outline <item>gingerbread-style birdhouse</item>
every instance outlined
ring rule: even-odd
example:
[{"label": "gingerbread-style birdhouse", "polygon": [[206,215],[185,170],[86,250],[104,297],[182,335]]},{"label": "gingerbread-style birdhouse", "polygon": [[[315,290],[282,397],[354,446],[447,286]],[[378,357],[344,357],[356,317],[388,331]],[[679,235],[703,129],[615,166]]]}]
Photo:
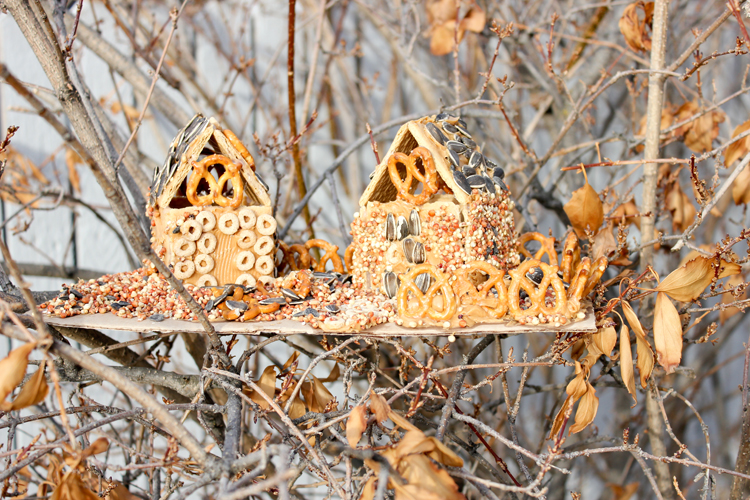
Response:
[{"label": "gingerbread-style birdhouse", "polygon": [[272,214],[271,202],[267,187],[255,172],[254,160],[246,148],[230,130],[222,128],[215,119],[197,115],[180,132],[172,144],[165,164],[155,172],[148,208],[152,229],[152,244],[164,261],[171,266],[176,276],[185,282],[200,286],[224,285],[230,283],[253,285],[257,280],[272,281],[275,270],[274,257],[276,246],[275,236],[277,224]]},{"label": "gingerbread-style birdhouse", "polygon": [[[401,127],[383,160],[373,173],[371,182],[360,199],[360,209],[352,225],[351,271],[354,282],[366,288],[379,289],[391,298],[395,296],[399,285],[398,275],[419,264],[427,262],[444,272],[452,273],[470,262],[485,261],[500,269],[512,268],[518,265],[517,238],[512,211],[515,205],[504,182],[504,170],[484,157],[460,118],[442,113],[438,115],[409,122]],[[417,285],[425,290],[429,286],[430,275],[424,274],[417,277]]]}]

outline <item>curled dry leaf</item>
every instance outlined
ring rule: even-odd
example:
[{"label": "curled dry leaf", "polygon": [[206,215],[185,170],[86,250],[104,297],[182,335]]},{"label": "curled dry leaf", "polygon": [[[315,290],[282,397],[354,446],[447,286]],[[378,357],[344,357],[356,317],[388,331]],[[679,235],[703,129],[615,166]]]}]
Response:
[{"label": "curled dry leaf", "polygon": [[359,441],[367,426],[366,409],[364,405],[360,405],[353,408],[348,419],[346,427],[346,437],[350,447],[355,448]]},{"label": "curled dry leaf", "polygon": [[678,313],[674,305],[669,298],[664,292],[658,292],[655,304],[654,323],[654,339],[658,362],[665,369],[668,374],[673,372],[675,368],[680,363],[682,350],[682,324]]},{"label": "curled dry leaf", "polygon": [[576,377],[570,381],[566,388],[566,392],[568,396],[564,402],[556,415],[547,439],[552,439],[559,433],[566,421],[566,416],[576,401],[586,394],[588,381],[587,383],[588,370],[584,370],[581,364],[576,361]]},{"label": "curled dry leaf", "polygon": [[[686,146],[694,152],[701,153],[708,151],[712,149],[712,141],[718,137],[719,131],[719,124],[725,121],[725,114],[717,109],[704,114],[680,127],[675,131],[677,135],[681,135]],[[701,112],[702,109],[697,102],[691,101],[684,104],[677,110],[676,121],[679,123]]]},{"label": "curled dry leaf", "polygon": [[594,261],[602,256],[606,257],[609,259],[613,258],[617,251],[617,244],[613,232],[613,223],[610,223],[603,227],[594,237],[594,241],[592,247],[592,256]]},{"label": "curled dry leaf", "polygon": [[80,475],[76,471],[72,471],[65,474],[60,482],[55,488],[49,500],[99,500],[99,496],[95,493],[86,487]]},{"label": "curled dry leaf", "polygon": [[637,365],[639,369],[641,385],[645,388],[647,380],[650,376],[654,366],[653,353],[642,326],[630,304],[626,302],[622,302],[622,309],[627,320],[636,335],[637,345]]},{"label": "curled dry leaf", "polygon": [[82,452],[80,457],[85,458],[92,456],[105,452],[109,447],[109,440],[104,437],[100,437],[92,443],[85,449]]},{"label": "curled dry leaf", "polygon": [[[729,167],[736,161],[745,156],[750,150],[750,135],[734,142],[727,147],[724,153],[725,159],[725,166]],[[733,139],[739,135],[750,130],[750,120],[748,120],[736,127],[733,132],[731,137]]]},{"label": "curled dry leaf", "polygon": [[593,422],[597,412],[599,402],[598,398],[595,394],[595,389],[590,383],[586,382],[586,391],[579,402],[575,417],[575,423],[570,429],[570,434],[574,434],[580,432]]},{"label": "curled dry leaf", "polygon": [[649,51],[651,48],[651,41],[650,34],[652,26],[654,6],[654,2],[648,2],[638,1],[628,5],[625,9],[621,18],[618,24],[620,30],[623,35],[628,46],[635,51]]},{"label": "curled dry leaf", "polygon": [[717,263],[715,259],[699,256],[672,272],[656,287],[657,291],[667,293],[672,299],[684,302],[690,302],[696,300],[705,289],[713,282],[714,277],[721,278],[738,274],[741,269],[741,265],[721,259],[718,274],[713,266]]},{"label": "curled dry leaf", "polygon": [[735,180],[732,187],[732,193],[733,199],[736,205],[745,204],[750,204],[750,165],[746,165]]},{"label": "curled dry leaf", "polygon": [[65,161],[68,172],[68,179],[73,189],[76,193],[80,193],[80,177],[76,166],[83,163],[81,157],[73,150],[67,147],[65,155]]},{"label": "curled dry leaf", "polygon": [[640,212],[633,198],[630,199],[630,200],[617,206],[610,216],[613,223],[619,225],[622,220],[626,226],[635,225],[640,229],[640,217],[636,217]]},{"label": "curled dry leaf", "polygon": [[[722,304],[728,304],[740,300],[745,300],[747,297],[747,289],[743,288],[736,296],[731,293],[726,293],[722,295]],[[735,315],[740,309],[736,307],[728,307],[719,311],[720,324],[723,325],[725,321]],[[745,283],[744,279],[740,274],[730,277],[726,284],[729,287],[736,287]]]},{"label": "curled dry leaf", "polygon": [[621,376],[629,393],[630,393],[634,401],[634,407],[637,402],[637,396],[635,384],[633,362],[629,331],[627,326],[623,323],[620,333],[620,362]]},{"label": "curled dry leaf", "polygon": [[611,357],[611,353],[617,342],[617,334],[615,328],[612,326],[608,326],[603,328],[599,328],[597,332],[592,335],[592,340],[593,342],[600,352],[608,357]]},{"label": "curled dry leaf", "polygon": [[374,393],[370,396],[369,407],[370,411],[374,414],[377,422],[381,424],[388,419],[391,409],[384,397],[378,394]]},{"label": "curled dry leaf", "polygon": [[9,352],[6,358],[0,360],[0,411],[9,411],[13,404],[5,401],[8,395],[23,381],[28,363],[28,357],[30,353],[35,347],[35,343],[27,343]]},{"label": "curled dry leaf", "polygon": [[460,20],[456,31],[456,22],[460,14],[459,9],[461,2],[454,0],[433,0],[427,4],[426,8],[428,21],[431,27],[430,32],[430,50],[433,55],[440,56],[451,53],[454,49],[456,38],[460,44],[466,31],[470,31],[478,33],[482,32],[486,23],[486,14],[476,3],[470,7]]},{"label": "curled dry leaf", "polygon": [[337,381],[340,376],[340,369],[338,363],[335,363],[334,366],[328,376],[319,380],[321,380],[321,382],[333,382]]},{"label": "curled dry leaf", "polygon": [[584,237],[587,228],[596,233],[602,224],[604,219],[603,205],[597,193],[586,179],[584,186],[574,191],[569,202],[564,205],[564,209],[579,237]]},{"label": "curled dry leaf", "polygon": [[44,365],[41,365],[22,388],[12,403],[0,402],[0,411],[11,411],[26,408],[37,404],[43,401],[49,393],[49,388],[44,375]]},{"label": "curled dry leaf", "polygon": [[690,198],[686,195],[677,182],[673,182],[667,189],[666,196],[666,206],[672,216],[672,222],[673,230],[677,232],[685,232],[695,219],[697,212]]},{"label": "curled dry leaf", "polygon": [[[276,385],[276,374],[274,366],[267,366],[264,370],[259,379],[255,382],[266,395],[268,398],[273,399],[275,395]],[[249,393],[249,397],[264,410],[269,408],[270,405],[266,399],[255,391],[250,389]]]}]

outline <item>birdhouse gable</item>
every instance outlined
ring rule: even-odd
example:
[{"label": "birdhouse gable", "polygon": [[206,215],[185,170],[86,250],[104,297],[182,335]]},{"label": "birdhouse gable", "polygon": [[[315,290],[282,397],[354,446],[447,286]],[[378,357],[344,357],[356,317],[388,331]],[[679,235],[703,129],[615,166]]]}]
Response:
[{"label": "birdhouse gable", "polygon": [[388,169],[388,160],[395,153],[410,154],[416,147],[424,147],[431,153],[439,179],[452,191],[456,201],[460,204],[465,204],[469,202],[471,196],[459,187],[453,177],[448,149],[434,138],[427,129],[427,124],[433,122],[429,116],[424,118],[406,123],[400,128],[389,149],[381,162],[376,168],[371,181],[361,197],[359,203],[361,207],[366,207],[369,202],[387,203],[396,200],[398,192],[391,179]]}]

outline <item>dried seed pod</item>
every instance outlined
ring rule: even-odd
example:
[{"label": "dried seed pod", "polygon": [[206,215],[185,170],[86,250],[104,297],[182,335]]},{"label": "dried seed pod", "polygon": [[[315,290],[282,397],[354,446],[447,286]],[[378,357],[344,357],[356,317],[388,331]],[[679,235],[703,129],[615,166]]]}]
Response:
[{"label": "dried seed pod", "polygon": [[416,245],[415,246],[415,241],[410,238],[404,239],[402,244],[403,250],[406,260],[410,263],[414,263],[413,254],[414,249]]},{"label": "dried seed pod", "polygon": [[385,224],[385,236],[387,240],[392,241],[396,240],[396,221],[395,217],[392,213],[388,213]]},{"label": "dried seed pod", "polygon": [[409,235],[409,228],[407,219],[403,216],[399,216],[396,223],[396,236],[398,240],[402,240]]},{"label": "dried seed pod", "polygon": [[416,209],[412,209],[410,213],[408,221],[408,225],[409,233],[414,236],[420,236],[421,232],[421,221],[419,213]]},{"label": "dried seed pod", "polygon": [[385,272],[383,276],[383,288],[385,293],[387,297],[392,299],[397,296],[399,285],[399,280],[397,275],[393,272]]}]

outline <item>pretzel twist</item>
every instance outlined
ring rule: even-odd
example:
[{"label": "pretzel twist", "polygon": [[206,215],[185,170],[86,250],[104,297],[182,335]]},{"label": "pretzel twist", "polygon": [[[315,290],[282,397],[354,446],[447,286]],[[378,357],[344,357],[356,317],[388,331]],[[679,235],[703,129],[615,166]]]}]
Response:
[{"label": "pretzel twist", "polygon": [[225,136],[233,147],[237,150],[253,171],[257,170],[252,156],[245,146],[233,132],[229,129],[224,129],[223,132]]},{"label": "pretzel twist", "polygon": [[608,266],[608,261],[605,256],[601,256],[592,264],[592,271],[590,276],[587,282],[585,290],[583,296],[588,296],[594,289],[600,280],[605,271]]},{"label": "pretzel twist", "polygon": [[[426,263],[415,266],[408,272],[401,276],[401,282],[397,298],[397,306],[399,315],[403,317],[420,318],[428,317],[437,321],[445,321],[450,319],[456,314],[458,305],[455,294],[450,284],[451,275],[443,273],[433,266]],[[435,280],[425,294],[421,291],[414,281],[417,276],[425,273],[431,275]],[[435,299],[439,293],[442,297],[442,309],[435,309]],[[413,294],[417,307],[410,304],[409,293]]]},{"label": "pretzel twist", "polygon": [[[408,155],[398,152],[392,154],[388,160],[388,169],[391,180],[398,192],[399,198],[415,205],[422,205],[439,190],[437,170],[432,155],[429,150],[423,147],[417,147]],[[422,193],[415,195],[412,186],[414,179],[420,181],[423,185]],[[398,168],[399,163],[406,167],[406,178],[402,180]],[[421,173],[417,167],[417,159],[421,159],[425,174]]]},{"label": "pretzel twist", "polygon": [[[501,319],[508,311],[508,292],[504,282],[505,270],[500,270],[485,261],[472,261],[467,267],[459,269],[455,273],[458,279],[454,282],[453,287],[460,303],[478,305],[495,319]],[[488,276],[487,280],[480,284],[481,289],[477,289],[469,274],[476,271],[480,271]],[[494,288],[498,296],[496,296],[490,292]]]},{"label": "pretzel twist", "polygon": [[[558,262],[558,258],[557,253],[554,248],[555,238],[553,237],[548,238],[537,232],[529,232],[520,236],[518,240],[518,252],[528,259],[541,260],[544,255],[547,255],[550,265],[557,266]],[[530,241],[537,241],[542,245],[532,256],[531,252],[524,246]]]},{"label": "pretzel twist", "polygon": [[315,264],[314,268],[316,272],[325,272],[325,268],[328,261],[331,262],[335,271],[340,273],[344,273],[344,267],[340,256],[337,253],[339,247],[321,239],[313,239],[308,241],[305,243],[305,247],[308,251],[314,248],[319,248],[325,252],[320,261]]},{"label": "pretzel twist", "polygon": [[562,262],[561,269],[563,276],[563,281],[570,284],[574,273],[581,261],[580,248],[577,236],[574,232],[570,232],[565,241],[562,256]]},{"label": "pretzel twist", "polygon": [[[516,321],[541,314],[548,316],[563,315],[567,314],[567,303],[566,292],[562,281],[557,274],[558,268],[555,264],[551,266],[539,260],[533,259],[527,259],[515,269],[508,271],[512,279],[508,290],[509,302],[508,300],[509,311]],[[525,273],[534,268],[540,268],[543,273],[542,281],[538,286],[527,277]],[[520,309],[520,290],[525,290],[532,304],[526,309]],[[547,306],[545,300],[547,290],[551,285],[555,293],[555,306]]]},{"label": "pretzel twist", "polygon": [[312,288],[312,273],[308,270],[301,270],[299,271],[288,275],[284,278],[282,286],[293,291],[302,298],[305,298],[309,295]]},{"label": "pretzel twist", "polygon": [[[204,206],[211,205],[214,200],[216,190],[218,186],[215,178],[208,171],[208,166],[204,160],[197,162],[192,162],[192,167],[193,171],[186,189],[186,195],[190,203],[194,206]],[[197,195],[197,189],[201,180],[205,180],[209,186],[209,193],[201,196]]]},{"label": "pretzel twist", "polygon": [[[221,162],[217,161],[216,163],[220,163],[225,166],[225,171],[219,179],[215,199],[215,203],[223,207],[229,207],[236,210],[242,204],[244,197],[244,191],[243,182],[241,174],[241,166],[233,162],[226,157],[220,156],[223,160]],[[231,182],[233,190],[233,194],[232,198],[228,198],[222,195],[227,182]]]},{"label": "pretzel twist", "polygon": [[567,308],[570,316],[575,315],[580,309],[580,304],[581,300],[585,295],[585,288],[591,273],[591,259],[588,257],[584,257],[576,269],[575,273],[568,289],[568,295],[567,293],[568,303]]}]

